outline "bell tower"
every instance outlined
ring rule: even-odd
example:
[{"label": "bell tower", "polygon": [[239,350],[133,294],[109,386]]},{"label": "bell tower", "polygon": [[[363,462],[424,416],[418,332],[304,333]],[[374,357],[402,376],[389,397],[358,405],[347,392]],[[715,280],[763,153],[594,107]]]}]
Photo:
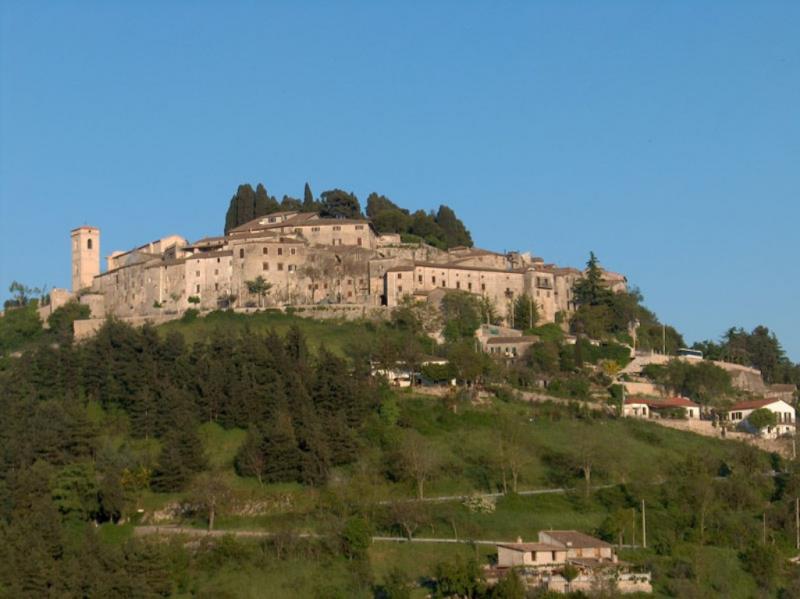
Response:
[{"label": "bell tower", "polygon": [[93,278],[100,274],[100,231],[97,227],[83,226],[71,231],[72,251],[72,291],[76,292],[91,286]]}]

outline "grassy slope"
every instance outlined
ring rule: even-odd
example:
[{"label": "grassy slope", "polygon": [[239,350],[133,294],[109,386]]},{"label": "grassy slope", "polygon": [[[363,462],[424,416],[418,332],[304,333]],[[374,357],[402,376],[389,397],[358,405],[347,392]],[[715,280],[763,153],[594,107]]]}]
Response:
[{"label": "grassy slope", "polygon": [[[434,445],[443,467],[426,489],[427,496],[499,490],[500,478],[486,458],[496,452],[499,418],[511,416],[530,428],[526,453],[530,458],[521,473],[520,489],[581,487],[577,472],[566,473],[558,461],[578,451],[582,444],[599,456],[593,470],[593,484],[625,481],[649,483],[658,479],[662,468],[692,454],[723,457],[736,449],[735,442],[710,439],[643,422],[606,420],[586,422],[572,419],[550,419],[527,404],[496,401],[479,407],[462,406],[456,415],[445,409],[438,400],[403,391],[396,394],[401,408],[398,435],[405,428],[415,428]],[[617,489],[599,491],[586,498],[581,491],[558,495],[513,496],[500,499],[493,514],[471,514],[458,502],[429,505],[429,524],[417,531],[419,536],[453,536],[452,520],[457,519],[460,538],[495,539],[534,538],[541,528],[576,528],[591,532],[605,519]],[[238,478],[233,471],[233,457],[245,434],[240,430],[225,430],[214,424],[204,424],[200,429],[212,466],[238,490],[256,499],[274,500],[275,505],[290,505],[288,510],[277,508],[269,515],[254,517],[220,516],[219,527],[275,529],[288,526],[296,530],[314,530],[319,524],[315,511],[320,492],[297,485],[259,485],[255,480]],[[310,562],[294,558],[268,567],[222,568],[213,574],[199,573],[196,587],[214,596],[313,596],[322,581],[345,586],[350,573],[344,561]],[[324,345],[337,352],[373,332],[369,324],[359,322],[313,321],[275,313],[264,313],[251,316],[217,313],[190,323],[176,321],[160,327],[162,331],[179,330],[189,342],[202,339],[216,328],[283,332],[296,323],[306,335],[312,348]],[[377,582],[395,565],[414,578],[429,576],[435,563],[457,553],[468,555],[477,550],[470,546],[379,543],[370,548],[370,560]],[[735,550],[687,545],[675,550],[690,560],[700,553],[704,565],[699,575],[711,591],[733,597],[754,595],[753,579],[742,571]],[[413,489],[407,483],[379,483],[381,495],[410,497]],[[670,522],[658,522],[662,514],[653,508],[648,524],[654,536]],[[151,494],[146,498],[146,507],[154,507],[174,497]],[[652,553],[630,552],[623,556],[634,559],[653,558]],[[336,475],[347,483],[350,469],[343,469]],[[108,536],[118,541],[125,533],[113,532]],[[483,556],[492,549],[480,547],[477,551]]]},{"label": "grassy slope", "polygon": [[310,347],[314,349],[324,346],[331,351],[341,354],[347,345],[356,344],[363,335],[372,333],[372,327],[368,322],[356,321],[346,321],[337,319],[324,321],[297,317],[276,311],[269,311],[248,315],[218,311],[189,322],[178,320],[167,323],[158,328],[165,334],[171,331],[179,331],[189,343],[202,340],[217,330],[238,331],[249,330],[259,332],[275,331],[280,334],[285,334],[292,325],[297,325],[305,335]]}]

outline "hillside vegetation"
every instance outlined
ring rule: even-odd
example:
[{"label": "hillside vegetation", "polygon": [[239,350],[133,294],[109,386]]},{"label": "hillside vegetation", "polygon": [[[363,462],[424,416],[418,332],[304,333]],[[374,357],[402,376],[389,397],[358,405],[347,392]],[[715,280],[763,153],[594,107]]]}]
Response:
[{"label": "hillside vegetation", "polygon": [[[472,353],[457,335],[446,349],[459,368],[479,366],[468,374],[459,370],[459,380],[484,378],[489,394],[464,385],[440,397],[391,389],[369,374],[369,363],[413,354],[427,343],[407,312],[384,324],[309,321],[270,312],[250,317],[221,313],[202,319],[137,330],[112,321],[86,344],[43,344],[19,359],[4,359],[0,373],[0,593],[12,597],[69,596],[246,596],[351,597],[424,595],[423,587],[437,591],[437,577],[491,555],[491,546],[369,542],[372,535],[493,540],[531,539],[542,528],[577,528],[626,545],[641,544],[640,509],[644,499],[648,516],[648,548],[623,550],[623,557],[653,571],[656,591],[663,596],[796,596],[799,581],[784,559],[793,553],[794,499],[800,492],[800,476],[794,464],[737,443],[708,439],[636,421],[621,420],[589,401],[525,403],[509,387],[491,386],[504,379],[507,370]],[[134,527],[155,520],[163,524],[272,532],[274,537],[185,544],[134,537]],[[474,596],[491,594],[473,579]],[[557,490],[546,494],[525,494],[538,489]]]}]

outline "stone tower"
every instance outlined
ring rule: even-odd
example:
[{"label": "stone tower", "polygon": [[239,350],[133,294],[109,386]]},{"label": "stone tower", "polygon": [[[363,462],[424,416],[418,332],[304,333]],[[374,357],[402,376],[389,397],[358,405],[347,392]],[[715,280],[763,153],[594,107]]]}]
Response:
[{"label": "stone tower", "polygon": [[82,226],[71,231],[72,247],[72,291],[76,292],[91,286],[94,277],[100,274],[100,232],[98,228],[87,226]]}]

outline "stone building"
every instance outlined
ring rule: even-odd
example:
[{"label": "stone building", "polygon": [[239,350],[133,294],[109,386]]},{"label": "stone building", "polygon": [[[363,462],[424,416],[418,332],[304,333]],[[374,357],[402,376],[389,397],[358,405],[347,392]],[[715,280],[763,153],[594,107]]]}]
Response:
[{"label": "stone building", "polygon": [[[320,214],[285,211],[260,217],[230,230],[227,235],[190,242],[178,235],[169,235],[126,251],[115,251],[108,255],[105,272],[100,271],[100,230],[94,227],[81,227],[73,231],[73,291],[82,302],[92,304],[93,317],[152,318],[181,314],[190,307],[205,309],[324,304],[394,307],[406,296],[429,301],[447,291],[462,291],[482,297],[493,304],[498,315],[510,321],[515,300],[524,295],[537,304],[541,322],[554,322],[559,311],[568,315],[574,308],[571,287],[583,274],[575,268],[560,268],[523,252],[498,253],[478,248],[457,247],[445,251],[423,243],[404,243],[398,234],[379,235],[369,220],[324,218]],[[612,288],[624,288],[624,277],[607,272]]]}]

